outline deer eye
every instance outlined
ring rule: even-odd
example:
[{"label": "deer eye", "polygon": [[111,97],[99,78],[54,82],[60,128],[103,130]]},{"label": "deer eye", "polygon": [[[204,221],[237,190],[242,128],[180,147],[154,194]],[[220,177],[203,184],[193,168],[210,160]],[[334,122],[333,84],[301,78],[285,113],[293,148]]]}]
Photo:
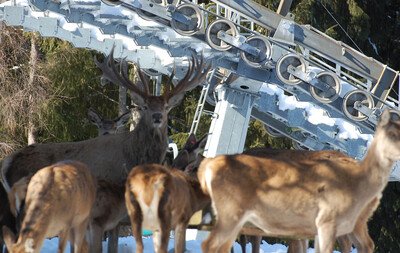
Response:
[{"label": "deer eye", "polygon": [[148,106],[145,105],[143,106],[142,107],[143,110],[148,110]]}]

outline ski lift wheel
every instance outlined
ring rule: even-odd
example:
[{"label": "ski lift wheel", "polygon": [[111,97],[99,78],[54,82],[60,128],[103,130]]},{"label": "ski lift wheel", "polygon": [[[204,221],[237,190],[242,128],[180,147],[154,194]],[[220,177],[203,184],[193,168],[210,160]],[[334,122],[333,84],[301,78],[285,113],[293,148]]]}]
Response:
[{"label": "ski lift wheel", "polygon": [[343,102],[342,109],[345,115],[349,118],[355,121],[363,121],[367,119],[367,116],[362,113],[356,109],[354,107],[355,103],[358,102],[371,109],[374,107],[374,102],[372,96],[367,92],[363,90],[355,90],[348,92],[343,99]]},{"label": "ski lift wheel", "polygon": [[297,85],[299,84],[303,81],[301,80],[289,73],[288,68],[290,66],[292,66],[296,68],[301,68],[301,71],[305,72],[306,70],[306,64],[304,59],[296,54],[291,53],[286,55],[285,55],[279,59],[276,65],[276,74],[279,80],[286,84],[291,85]]},{"label": "ski lift wheel", "polygon": [[242,59],[249,65],[257,68],[261,67],[264,63],[270,59],[272,51],[272,47],[270,42],[265,37],[256,35],[257,36],[251,36],[246,39],[246,43],[260,50],[260,53],[256,56],[250,54],[243,51],[240,53]]},{"label": "ski lift wheel", "polygon": [[232,45],[226,43],[220,39],[219,39],[217,35],[219,31],[223,31],[228,34],[232,36],[236,36],[238,33],[238,31],[236,27],[233,22],[226,20],[222,19],[218,19],[209,25],[206,31],[206,38],[209,45],[213,48],[220,51],[226,51],[232,48]]},{"label": "ski lift wheel", "polygon": [[200,10],[197,6],[189,4],[182,4],[177,7],[175,11],[190,18],[190,20],[196,25],[191,25],[189,26],[174,19],[171,20],[171,25],[174,30],[178,33],[185,36],[189,36],[194,34],[200,30],[203,24],[203,18],[202,14]]},{"label": "ski lift wheel", "polygon": [[310,94],[311,94],[313,98],[322,103],[328,104],[336,100],[339,96],[340,90],[341,90],[341,86],[340,81],[336,74],[326,71],[324,71],[317,74],[316,78],[321,82],[323,82],[327,84],[331,87],[331,89],[327,91],[323,91],[315,87],[310,85]]}]

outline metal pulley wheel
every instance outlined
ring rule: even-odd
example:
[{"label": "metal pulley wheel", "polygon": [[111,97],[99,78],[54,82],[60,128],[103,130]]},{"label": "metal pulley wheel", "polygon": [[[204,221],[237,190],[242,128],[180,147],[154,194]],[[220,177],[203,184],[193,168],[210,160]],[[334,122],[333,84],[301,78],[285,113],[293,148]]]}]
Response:
[{"label": "metal pulley wheel", "polygon": [[331,87],[329,89],[325,91],[318,88],[314,86],[310,86],[310,93],[314,99],[315,98],[318,101],[322,103],[330,103],[336,100],[339,96],[340,90],[341,90],[341,86],[340,81],[337,75],[331,72],[325,71],[318,73],[316,77],[318,81],[326,84]]},{"label": "metal pulley wheel", "polygon": [[257,68],[261,67],[264,63],[270,59],[272,52],[272,48],[271,43],[270,43],[266,37],[255,35],[257,36],[252,36],[247,38],[245,43],[260,50],[259,54],[256,56],[253,55],[244,51],[241,51],[241,58],[249,65]]},{"label": "metal pulley wheel", "polygon": [[358,102],[367,107],[371,109],[374,107],[374,102],[372,97],[371,94],[363,90],[354,90],[349,92],[348,92],[343,99],[343,102],[342,109],[345,115],[349,118],[355,121],[363,121],[367,119],[367,116],[362,113],[354,107],[356,103],[357,102]]},{"label": "metal pulley wheel", "polygon": [[301,71],[304,72],[306,71],[306,64],[304,59],[296,54],[291,53],[286,55],[285,55],[279,59],[276,65],[276,74],[279,80],[286,84],[291,85],[295,85],[299,84],[303,81],[292,74],[289,71],[289,67],[293,67],[297,69],[300,68]]},{"label": "metal pulley wheel", "polygon": [[194,34],[201,29],[201,28],[203,24],[203,18],[202,14],[200,10],[197,6],[190,4],[182,4],[177,7],[175,11],[176,12],[183,15],[183,16],[188,17],[190,21],[189,25],[185,23],[179,22],[178,20],[172,19],[171,21],[171,25],[174,30],[178,33],[185,36],[189,36]]},{"label": "metal pulley wheel", "polygon": [[221,19],[215,21],[209,25],[206,31],[206,38],[209,45],[213,48],[220,51],[226,51],[232,48],[232,45],[228,44],[219,38],[218,37],[218,32],[222,31],[231,36],[235,36],[239,33],[236,27],[233,22],[227,20]]},{"label": "metal pulley wheel", "polygon": [[281,137],[284,135],[282,134],[269,126],[265,124],[264,127],[267,133],[271,136],[275,138],[280,137]]}]

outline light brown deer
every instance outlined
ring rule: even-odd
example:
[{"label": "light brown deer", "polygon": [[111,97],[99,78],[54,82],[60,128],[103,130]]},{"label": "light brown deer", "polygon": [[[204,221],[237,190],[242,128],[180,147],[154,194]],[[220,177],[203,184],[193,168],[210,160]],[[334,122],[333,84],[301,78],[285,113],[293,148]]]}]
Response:
[{"label": "light brown deer", "polygon": [[[134,130],[126,133],[100,136],[96,138],[78,142],[46,143],[30,145],[12,154],[3,160],[0,175],[4,189],[9,192],[13,184],[23,177],[34,173],[39,169],[59,161],[70,159],[80,161],[86,164],[91,168],[94,175],[99,179],[104,179],[113,183],[118,183],[126,179],[129,170],[136,165],[147,163],[159,163],[164,160],[168,144],[167,131],[167,119],[169,111],[180,103],[186,91],[190,90],[203,83],[211,65],[205,62],[202,56],[199,60],[194,54],[189,62],[188,70],[186,74],[173,89],[167,88],[162,96],[152,96],[149,91],[149,79],[139,70],[139,74],[143,88],[136,87],[127,77],[127,62],[121,62],[121,72],[116,68],[112,51],[103,64],[95,61],[103,72],[103,76],[114,83],[127,88],[131,91],[131,98],[140,108],[141,116]],[[7,202],[4,198],[0,205]],[[4,224],[4,220],[0,223]]]},{"label": "light brown deer", "polygon": [[[197,179],[195,166],[199,163],[195,160],[190,162],[191,158],[185,148],[174,161],[176,166],[181,169],[171,168],[157,164],[152,164],[140,165],[131,170],[126,183],[125,199],[132,226],[132,232],[136,242],[136,253],[143,253],[142,231],[142,227],[153,230],[154,249],[156,253],[167,253],[167,249],[170,231],[173,228],[175,232],[175,253],[183,253],[185,249],[185,231],[191,217],[196,211],[200,210],[210,203],[210,198],[202,192],[200,185]],[[198,145],[199,150],[203,149],[205,144],[205,138],[202,144]],[[191,149],[193,154],[198,153],[195,149]],[[186,164],[185,172],[181,170]]]},{"label": "light brown deer", "polygon": [[58,252],[64,252],[67,240],[70,240],[77,252],[87,252],[87,244],[85,240],[85,235],[96,193],[96,182],[89,168],[82,163],[75,161],[63,161],[39,170],[33,175],[28,185],[27,189],[24,213],[21,229],[17,241],[15,236],[7,227],[3,227],[3,234],[6,245],[10,253],[23,253],[27,252],[34,253],[39,252],[45,238],[59,236],[59,245]]},{"label": "light brown deer", "polygon": [[[256,225],[266,233],[273,236],[300,237],[309,238],[317,235],[319,243],[318,249],[323,253],[332,252],[336,237],[354,232],[359,217],[365,212],[369,217],[368,207],[374,209],[373,202],[379,199],[386,184],[395,161],[400,159],[400,122],[398,112],[385,110],[382,114],[376,130],[374,139],[363,161],[359,162],[337,151],[307,151],[285,150],[276,151],[276,155],[222,155],[214,158],[206,159],[201,163],[198,173],[199,180],[204,191],[210,194],[217,217],[217,221],[207,240],[202,243],[203,253],[216,252],[229,252],[230,247],[244,223],[248,221]],[[372,252],[372,248],[365,252]]]}]

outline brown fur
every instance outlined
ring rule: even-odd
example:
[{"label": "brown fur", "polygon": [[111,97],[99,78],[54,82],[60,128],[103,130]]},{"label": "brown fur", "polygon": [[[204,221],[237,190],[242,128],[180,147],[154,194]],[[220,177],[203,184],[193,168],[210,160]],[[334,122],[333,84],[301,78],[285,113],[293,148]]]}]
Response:
[{"label": "brown fur", "polygon": [[197,211],[205,207],[210,201],[209,197],[203,193],[197,180],[191,177],[181,170],[173,169],[169,169],[161,165],[155,164],[137,166],[132,170],[127,179],[125,196],[126,204],[131,221],[133,234],[136,241],[136,253],[143,253],[143,245],[141,237],[142,226],[151,226],[147,228],[154,230],[153,231],[155,253],[166,253],[169,237],[169,233],[171,229],[175,229],[175,252],[179,253],[183,253],[185,248],[185,231],[190,218]]},{"label": "brown fur", "polygon": [[334,151],[305,151],[285,150],[277,151],[275,155],[268,155],[258,154],[224,155],[204,160],[200,166],[198,175],[202,188],[211,196],[217,219],[215,226],[207,240],[202,244],[203,252],[228,252],[233,240],[245,222],[249,221],[262,229],[266,233],[272,236],[303,237],[308,238],[318,235],[320,252],[332,252],[335,237],[351,233],[357,225],[358,218],[365,212],[367,218],[377,206],[370,203],[378,199],[387,183],[394,161],[400,159],[400,125],[397,115],[396,120],[392,119],[392,114],[387,109],[382,116],[373,141],[364,160],[359,162],[341,153]]},{"label": "brown fur", "polygon": [[127,213],[125,205],[124,192],[124,183],[117,184],[111,183],[104,180],[99,180],[98,182],[96,198],[92,211],[91,217],[89,238],[90,252],[97,253],[102,251],[102,240],[104,232],[111,230],[116,228],[118,224],[123,218],[127,216]]},{"label": "brown fur", "polygon": [[[96,200],[92,212],[92,219],[90,223],[89,240],[89,246],[90,252],[95,253],[102,252],[102,244],[103,236],[105,231],[110,231],[109,235],[108,252],[111,253],[117,253],[118,241],[118,225],[121,220],[127,216],[124,197],[124,183],[114,183],[104,180],[99,180],[97,189]],[[128,130],[125,126],[128,121],[131,117],[131,112],[126,113],[115,119],[111,120],[104,118],[93,109],[89,109],[88,114],[91,123],[97,127],[98,131],[98,136],[127,132]],[[140,117],[140,112],[136,110],[132,110],[136,117],[132,118],[136,125],[137,121]]]},{"label": "brown fur", "polygon": [[26,194],[27,189],[30,178],[30,177],[27,176],[22,178],[14,184],[11,190],[8,194],[8,198],[10,205],[10,209],[12,213],[16,218],[18,216],[16,215],[20,212],[20,208],[21,202],[25,200]]},{"label": "brown fur", "polygon": [[59,252],[63,252],[68,236],[77,252],[86,252],[87,248],[84,237],[90,217],[91,210],[95,199],[96,191],[96,184],[95,180],[87,166],[79,162],[73,161],[64,161],[44,168],[35,173],[31,179],[28,185],[25,204],[25,212],[19,236],[17,242],[14,235],[6,227],[2,227],[7,247],[10,253],[39,252],[44,239],[50,237],[59,236]]}]

